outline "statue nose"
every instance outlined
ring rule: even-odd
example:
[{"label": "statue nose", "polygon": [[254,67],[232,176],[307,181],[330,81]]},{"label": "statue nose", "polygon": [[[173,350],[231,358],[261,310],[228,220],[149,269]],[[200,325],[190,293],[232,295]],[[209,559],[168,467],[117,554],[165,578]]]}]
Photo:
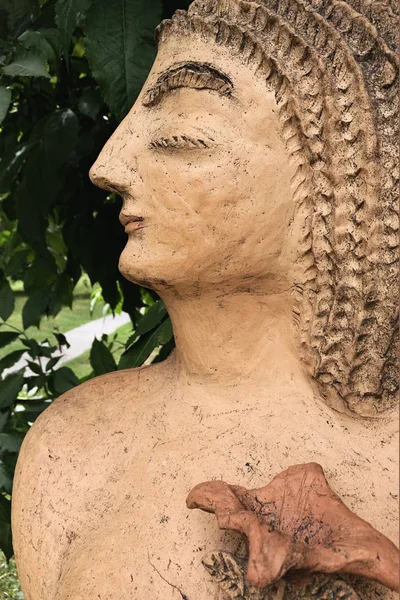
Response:
[{"label": "statue nose", "polygon": [[89,171],[89,177],[92,183],[97,186],[108,191],[123,194],[129,191],[129,189],[132,184],[132,175],[134,170],[131,165],[125,164],[124,160],[114,161],[106,161],[103,156],[103,151]]},{"label": "statue nose", "polygon": [[134,184],[137,177],[137,148],[130,140],[125,125],[123,121],[101,151],[97,159],[89,171],[89,176],[93,184],[105,190],[122,194],[128,192],[130,188]]},{"label": "statue nose", "polygon": [[97,186],[108,191],[117,191],[112,182],[109,176],[110,171],[106,167],[105,165],[98,165],[96,161],[89,171],[89,177],[92,183]]}]

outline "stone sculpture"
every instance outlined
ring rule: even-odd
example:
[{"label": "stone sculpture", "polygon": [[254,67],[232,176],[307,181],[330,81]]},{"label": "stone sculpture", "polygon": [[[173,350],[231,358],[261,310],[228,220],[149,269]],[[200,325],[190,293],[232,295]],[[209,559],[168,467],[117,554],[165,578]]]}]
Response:
[{"label": "stone sculpture", "polygon": [[[90,174],[95,184],[122,195],[121,222],[129,237],[119,265],[127,279],[157,291],[165,302],[173,324],[177,348],[167,360],[157,365],[114,373],[89,381],[59,398],[35,423],[23,444],[17,469],[13,497],[13,526],[17,564],[26,600],[141,600],[145,598],[200,600],[235,598],[395,599],[398,588],[396,441],[397,424],[396,327],[398,153],[396,144],[398,75],[396,6],[389,1],[353,0],[195,0],[187,13],[181,11],[158,28],[159,53],[139,99],[102,151]],[[215,513],[223,534],[210,515],[187,509],[196,507]]]}]

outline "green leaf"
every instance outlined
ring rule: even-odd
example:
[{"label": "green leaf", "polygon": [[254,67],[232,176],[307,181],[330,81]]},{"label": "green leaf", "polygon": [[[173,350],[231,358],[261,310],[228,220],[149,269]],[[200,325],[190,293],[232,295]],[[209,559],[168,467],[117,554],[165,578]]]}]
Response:
[{"label": "green leaf", "polygon": [[93,369],[96,375],[100,375],[117,370],[117,366],[113,356],[109,349],[101,342],[94,338],[90,354],[90,362]]},{"label": "green leaf", "polygon": [[16,350],[5,356],[0,360],[0,373],[9,368],[13,366],[23,355],[26,351],[27,350],[21,349],[20,350]]},{"label": "green leaf", "polygon": [[47,68],[47,61],[43,54],[36,49],[27,49],[21,46],[17,50],[11,63],[4,67],[2,67],[2,72],[7,75],[12,76],[47,77],[45,78],[50,78]]},{"label": "green leaf", "polygon": [[4,522],[9,523],[11,518],[11,502],[4,497],[4,496],[0,494],[0,521]]},{"label": "green leaf", "polygon": [[48,160],[60,163],[65,162],[68,157],[75,148],[78,139],[79,123],[77,116],[70,108],[62,111],[51,114],[46,120],[43,132],[44,148]]},{"label": "green leaf", "polygon": [[86,53],[95,79],[99,82],[103,97],[117,119],[122,120],[128,112],[143,86],[156,54],[154,30],[161,20],[162,14],[162,0],[112,0],[95,0],[87,15],[85,31],[86,35]]},{"label": "green leaf", "polygon": [[13,404],[17,397],[24,383],[24,379],[22,373],[19,372],[8,375],[7,377],[0,381],[0,409],[5,408]]},{"label": "green leaf", "polygon": [[138,323],[135,332],[136,335],[142,335],[146,333],[152,329],[161,322],[167,313],[165,306],[161,300],[157,300],[154,304],[153,303]]},{"label": "green leaf", "polygon": [[[42,375],[25,376],[24,379],[24,385],[26,385],[28,390],[29,391],[35,388],[43,388],[46,384],[46,377],[43,373]],[[18,400],[17,403],[18,405]]]},{"label": "green leaf", "polygon": [[22,437],[7,433],[0,433],[0,452],[4,451],[13,452],[18,452],[22,443],[23,439]]},{"label": "green leaf", "polygon": [[[3,552],[7,560],[10,560],[13,555],[12,535],[11,528],[11,502],[6,498],[0,494],[0,548]],[[1,484],[1,474],[0,476],[0,486]]]},{"label": "green leaf", "polygon": [[12,479],[14,475],[18,454],[14,453],[4,453],[1,458],[1,461],[10,477],[12,481]]},{"label": "green leaf", "polygon": [[53,368],[61,358],[61,356],[58,356],[51,358],[46,365],[45,369],[46,371],[47,372],[51,371]]},{"label": "green leaf", "polygon": [[36,146],[36,142],[28,142],[30,143],[19,144],[15,147],[2,158],[0,165],[0,193],[8,192],[12,182],[18,174],[22,167],[30,151]]},{"label": "green leaf", "polygon": [[53,332],[53,333],[57,340],[59,346],[61,347],[65,346],[69,349],[70,345],[67,339],[64,334],[56,332]]},{"label": "green leaf", "polygon": [[49,359],[53,357],[53,355],[57,348],[56,346],[50,346],[44,343],[40,345],[40,349],[39,356],[41,356],[45,357]]},{"label": "green leaf", "polygon": [[126,349],[130,348],[133,343],[137,341],[138,341],[138,337],[135,331],[128,339],[125,344],[125,349]]},{"label": "green leaf", "polygon": [[25,421],[31,422],[33,423],[41,413],[45,410],[50,406],[51,402],[44,402],[38,403],[37,401],[29,405],[25,405],[23,410],[18,411],[18,418],[21,418]]},{"label": "green leaf", "polygon": [[[60,202],[65,204],[68,196],[74,190],[69,191],[69,186],[73,185],[71,178],[70,156],[75,149],[78,140],[79,122],[77,117],[71,109],[52,112],[38,122],[31,133],[31,140],[38,143],[37,148],[30,154],[23,172],[23,178],[16,191],[16,205],[18,221],[18,229],[25,240],[43,257],[49,253],[46,237],[46,229],[50,207]],[[54,257],[50,258],[57,273],[57,269]]]},{"label": "green leaf", "polygon": [[50,406],[51,402],[47,401],[41,402],[36,401],[38,400],[32,400],[30,404],[26,403],[24,407],[26,411],[20,411],[21,413],[29,411],[29,412],[33,414],[34,413],[41,414],[44,410]]},{"label": "green leaf", "polygon": [[7,264],[5,272],[7,276],[14,277],[19,277],[24,270],[26,269],[27,261],[30,251],[26,249],[22,249],[14,252]]},{"label": "green leaf", "polygon": [[[74,112],[70,109],[57,110],[48,114],[37,123],[33,129],[30,138],[37,143],[37,147],[30,155],[24,169],[23,178],[16,191],[16,204],[18,220],[18,228],[24,239],[30,243],[35,250],[40,244],[40,253],[42,257],[47,250],[46,227],[50,207],[60,199],[64,203],[69,193],[71,169],[68,162],[71,154],[75,148],[78,140],[79,122]],[[51,261],[55,264],[54,257]]]},{"label": "green leaf", "polygon": [[169,342],[173,337],[173,332],[171,320],[168,318],[167,320],[163,322],[161,326],[159,328],[159,345],[163,345]]},{"label": "green leaf", "polygon": [[0,348],[2,348],[6,346],[14,341],[19,337],[19,333],[15,332],[0,332]]},{"label": "green leaf", "polygon": [[6,469],[4,465],[3,465],[0,460],[0,491],[4,491],[7,493],[11,493],[12,487],[12,479]]},{"label": "green leaf", "polygon": [[34,291],[48,287],[56,281],[56,274],[49,263],[43,259],[39,258],[32,263],[25,272],[23,279],[24,289],[30,295]]},{"label": "green leaf", "polygon": [[10,415],[10,411],[8,410],[4,411],[6,412],[1,411],[0,414],[0,432],[2,432],[5,426],[6,425]]},{"label": "green leaf", "polygon": [[19,42],[26,48],[34,51],[38,54],[42,55],[46,62],[54,62],[55,56],[54,51],[52,47],[42,34],[38,31],[27,30],[18,38]]},{"label": "green leaf", "polygon": [[90,89],[81,96],[78,101],[78,108],[80,113],[90,118],[94,121],[103,105],[103,101],[100,94],[98,90]]},{"label": "green leaf", "polygon": [[11,28],[31,11],[34,7],[36,3],[34,0],[1,0],[1,5],[8,14],[8,26]]},{"label": "green leaf", "polygon": [[0,37],[1,35],[0,42],[0,51],[2,55],[0,58],[0,60],[3,64],[6,57],[5,55],[7,52],[7,54],[11,52],[12,51],[14,47],[11,41],[5,40],[4,37],[8,37],[6,31],[5,33],[3,27],[4,23],[2,21],[4,13],[2,13],[2,9],[0,9]]},{"label": "green leaf", "polygon": [[41,318],[46,312],[50,298],[50,291],[47,289],[42,289],[36,291],[29,297],[24,306],[22,312],[23,327],[26,329],[32,325],[39,326]]},{"label": "green leaf", "polygon": [[63,306],[67,306],[72,309],[73,297],[73,289],[74,285],[72,280],[69,276],[64,273],[62,273],[57,279],[55,283],[52,288],[51,299],[49,305],[49,314],[56,316],[60,311]]},{"label": "green leaf", "polygon": [[80,381],[79,380],[71,369],[67,367],[61,367],[61,368],[53,372],[52,378],[52,382],[55,392],[60,395],[79,385]]},{"label": "green leaf", "polygon": [[15,303],[14,293],[12,291],[8,281],[4,281],[1,285],[0,290],[0,316],[5,322],[9,318],[12,313],[14,309]]},{"label": "green leaf", "polygon": [[[18,417],[21,418],[25,421],[30,423],[34,423],[37,418],[39,417],[41,413],[32,411],[28,411],[24,410],[26,411],[21,411],[18,413]],[[49,407],[47,405],[45,408]]]},{"label": "green leaf", "polygon": [[167,319],[156,329],[144,335],[132,346],[122,354],[118,367],[118,369],[134,368],[141,366],[155,349],[161,345],[165,344],[171,340],[173,336],[172,326],[169,318]]},{"label": "green leaf", "polygon": [[22,343],[29,349],[28,351],[29,355],[33,358],[37,358],[39,356],[40,352],[40,347],[37,341],[33,339],[23,339],[25,338],[21,339]]},{"label": "green leaf", "polygon": [[61,233],[60,231],[47,231],[47,238],[50,248],[51,246],[52,251],[63,256],[67,254],[67,249]]},{"label": "green leaf", "polygon": [[54,53],[57,57],[60,55],[61,47],[60,33],[57,29],[53,28],[43,28],[39,30],[40,35],[45,38],[52,48]]},{"label": "green leaf", "polygon": [[20,233],[23,240],[29,243],[40,255],[48,252],[46,244],[46,220],[37,204],[36,196],[35,192],[37,188],[29,182],[25,177],[18,185],[14,196],[18,222],[18,233]]},{"label": "green leaf", "polygon": [[157,363],[162,362],[167,359],[175,347],[175,341],[173,338],[168,342],[166,343],[161,347],[159,352],[155,358],[152,362],[152,364],[156,364]]},{"label": "green leaf", "polygon": [[72,35],[78,23],[82,22],[84,16],[92,3],[92,0],[58,0],[56,6],[56,23],[59,29],[64,57],[67,58],[71,41]]},{"label": "green leaf", "polygon": [[42,370],[40,366],[36,363],[32,361],[28,361],[28,365],[30,370],[37,375],[41,375],[42,374]]},{"label": "green leaf", "polygon": [[3,121],[8,111],[9,106],[10,106],[12,95],[11,89],[9,89],[3,86],[0,86],[0,126]]}]

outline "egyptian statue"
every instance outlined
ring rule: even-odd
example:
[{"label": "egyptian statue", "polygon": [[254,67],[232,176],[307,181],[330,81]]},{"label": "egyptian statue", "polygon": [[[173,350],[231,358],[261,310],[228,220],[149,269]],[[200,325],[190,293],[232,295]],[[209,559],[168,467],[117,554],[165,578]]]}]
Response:
[{"label": "egyptian statue", "polygon": [[24,441],[17,467],[13,498],[13,535],[18,569],[25,600],[130,600],[329,599],[370,600],[398,598],[397,372],[396,368],[398,151],[397,146],[398,75],[396,6],[388,0],[199,0],[158,27],[158,56],[136,103],[105,146],[89,174],[93,183],[122,197],[120,220],[128,239],[118,267],[127,280],[156,291],[167,306],[177,346],[165,361],[94,378],[59,397],[37,420]]}]

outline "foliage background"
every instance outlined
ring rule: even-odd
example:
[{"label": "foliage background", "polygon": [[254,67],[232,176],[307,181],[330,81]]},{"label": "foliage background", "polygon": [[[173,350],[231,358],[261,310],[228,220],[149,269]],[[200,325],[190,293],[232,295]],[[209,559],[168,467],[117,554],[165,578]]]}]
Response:
[{"label": "foliage background", "polygon": [[[105,337],[100,341],[95,340],[90,353],[91,376],[123,368],[138,366],[162,348],[154,360],[165,358],[173,347],[172,329],[165,308],[153,293],[126,282],[117,270],[118,259],[125,242],[125,235],[118,222],[120,204],[117,197],[95,188],[88,179],[88,171],[105,142],[130,109],[147,76],[155,56],[154,29],[162,19],[170,17],[177,8],[188,8],[189,0],[2,0],[0,7],[0,346],[0,372],[16,363],[25,351],[29,353],[31,376],[25,377],[23,368],[0,379],[0,548],[9,560],[12,555],[10,512],[13,474],[21,441],[34,421],[57,396],[82,381],[70,367],[57,368],[58,356],[68,346],[65,338],[55,327],[44,341],[38,342],[31,330],[48,318],[57,316],[64,306],[74,306],[74,289],[84,271],[93,285],[98,284],[103,298],[112,311],[127,311],[131,317],[132,331],[118,364],[111,350],[112,340]],[[22,281],[27,298],[22,309],[22,327],[15,327],[15,312],[21,309],[15,301],[15,282]]]}]

